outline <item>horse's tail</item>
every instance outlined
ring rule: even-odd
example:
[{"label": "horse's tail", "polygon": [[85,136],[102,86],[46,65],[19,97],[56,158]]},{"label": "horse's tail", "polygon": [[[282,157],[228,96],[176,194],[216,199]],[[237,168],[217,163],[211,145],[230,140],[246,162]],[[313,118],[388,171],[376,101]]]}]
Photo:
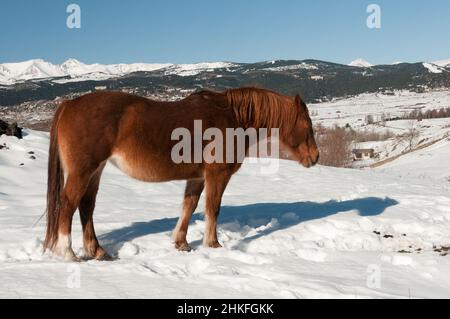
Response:
[{"label": "horse's tail", "polygon": [[59,220],[61,201],[61,194],[64,183],[64,175],[59,154],[58,133],[58,123],[65,106],[65,102],[62,102],[55,113],[52,124],[50,134],[50,140],[48,164],[47,196],[47,206],[46,210],[47,220],[47,224],[46,237],[44,243],[44,251],[47,249],[53,249],[57,241],[58,237]]}]

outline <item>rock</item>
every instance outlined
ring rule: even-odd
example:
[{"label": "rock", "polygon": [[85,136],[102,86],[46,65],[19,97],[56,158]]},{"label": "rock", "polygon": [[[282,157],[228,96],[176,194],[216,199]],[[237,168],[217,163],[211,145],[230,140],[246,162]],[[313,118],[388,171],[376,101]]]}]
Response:
[{"label": "rock", "polygon": [[9,136],[15,136],[20,139],[24,138],[23,137],[22,132],[22,128],[17,125],[17,123],[9,124],[6,122],[2,120],[0,120],[0,136],[4,134],[8,135]]}]

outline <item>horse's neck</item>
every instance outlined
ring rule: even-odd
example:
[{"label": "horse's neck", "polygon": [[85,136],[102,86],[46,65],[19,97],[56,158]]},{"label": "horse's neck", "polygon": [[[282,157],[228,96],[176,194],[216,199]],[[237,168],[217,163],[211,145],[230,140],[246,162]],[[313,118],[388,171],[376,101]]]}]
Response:
[{"label": "horse's neck", "polygon": [[265,106],[254,106],[256,105],[248,106],[243,106],[243,104],[240,100],[237,106],[233,106],[233,111],[236,117],[236,119],[240,127],[243,127],[244,129],[251,128],[258,129],[267,127],[267,119],[264,119],[257,115],[258,112],[261,112],[260,108]]}]

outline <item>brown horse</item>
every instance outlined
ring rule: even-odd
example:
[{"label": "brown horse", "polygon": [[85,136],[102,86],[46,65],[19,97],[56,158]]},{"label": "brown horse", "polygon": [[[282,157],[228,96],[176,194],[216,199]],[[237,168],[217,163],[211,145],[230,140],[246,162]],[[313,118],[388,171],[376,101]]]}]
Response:
[{"label": "brown horse", "polygon": [[120,92],[95,92],[75,99],[62,102],[55,115],[51,129],[48,170],[47,214],[47,229],[44,247],[67,260],[78,260],[71,247],[71,228],[73,215],[78,207],[80,213],[86,258],[109,259],[108,255],[99,244],[94,231],[93,213],[101,175],[106,163],[110,161],[131,177],[148,182],[161,182],[173,180],[187,180],[182,213],[173,234],[174,246],[180,250],[191,250],[186,239],[189,222],[204,188],[206,186],[206,204],[205,208],[206,226],[203,243],[207,247],[221,247],[217,239],[216,228],[222,195],[231,177],[241,167],[241,162],[225,163],[203,161],[195,163],[174,163],[170,153],[176,142],[171,137],[173,130],[180,127],[193,131],[194,120],[202,120],[203,128],[214,127],[224,132],[228,128],[279,128],[279,140],[301,164],[307,167],[314,165],[319,156],[307,107],[298,95],[294,99],[268,90],[253,88],[239,88],[218,93],[209,91],[195,93],[178,102],[160,102]]}]

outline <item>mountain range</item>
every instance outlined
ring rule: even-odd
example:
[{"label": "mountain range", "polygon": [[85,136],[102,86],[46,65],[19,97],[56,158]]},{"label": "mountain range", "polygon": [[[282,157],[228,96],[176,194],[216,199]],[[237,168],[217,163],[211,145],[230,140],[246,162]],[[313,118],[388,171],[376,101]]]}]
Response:
[{"label": "mountain range", "polygon": [[30,80],[52,79],[59,83],[70,81],[101,80],[125,75],[130,73],[139,72],[150,72],[163,69],[166,74],[177,74],[181,76],[195,75],[203,71],[213,70],[219,68],[234,67],[233,63],[222,62],[187,64],[152,63],[112,64],[108,65],[104,64],[85,64],[72,58],[59,65],[56,65],[41,59],[36,59],[15,63],[8,63],[0,64],[0,85],[9,85]]},{"label": "mountain range", "polygon": [[138,92],[145,90],[145,94],[174,90],[182,90],[189,91],[201,88],[220,90],[228,88],[249,85],[269,88],[287,94],[301,93],[308,102],[328,100],[333,98],[369,92],[396,90],[423,90],[437,88],[450,88],[450,60],[414,63],[396,63],[389,65],[373,65],[362,59],[357,59],[348,65],[316,60],[278,60],[253,63],[213,62],[190,64],[148,64],[144,63],[122,64],[86,64],[74,59],[70,59],[59,65],[53,64],[40,59],[22,62],[0,64],[0,105],[5,106],[16,105],[25,101],[42,100],[49,100],[72,93],[81,93],[95,90],[99,87],[108,89]]}]

